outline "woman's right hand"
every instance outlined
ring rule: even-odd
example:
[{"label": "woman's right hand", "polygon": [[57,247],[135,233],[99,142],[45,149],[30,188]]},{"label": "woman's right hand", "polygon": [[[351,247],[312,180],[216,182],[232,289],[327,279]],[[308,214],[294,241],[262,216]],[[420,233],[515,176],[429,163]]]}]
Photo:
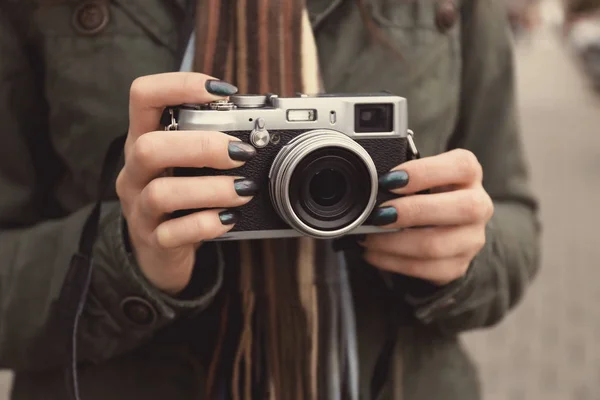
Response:
[{"label": "woman's right hand", "polygon": [[[189,282],[194,264],[196,250],[202,241],[218,237],[230,230],[237,221],[238,214],[230,209],[247,203],[257,191],[256,183],[241,177],[222,176],[182,177],[167,176],[169,169],[176,167],[207,167],[224,170],[239,167],[255,155],[255,149],[250,145],[221,132],[181,131],[170,131],[160,130],[160,118],[165,107],[176,104],[193,103],[205,103],[224,98],[237,92],[235,87],[202,74],[177,72],[147,76],[136,79],[131,86],[129,111],[130,123],[125,148],[125,163],[117,179],[116,188],[127,224],[130,242],[139,265],[146,278],[159,289],[172,295],[179,293]],[[216,208],[191,214],[175,219],[169,219],[168,215],[177,209]]]}]

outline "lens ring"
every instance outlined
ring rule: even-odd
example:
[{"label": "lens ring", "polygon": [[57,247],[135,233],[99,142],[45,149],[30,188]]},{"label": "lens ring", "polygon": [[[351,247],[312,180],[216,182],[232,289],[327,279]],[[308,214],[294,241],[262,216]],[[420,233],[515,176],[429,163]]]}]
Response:
[{"label": "lens ring", "polygon": [[[290,187],[288,192],[293,209],[297,216],[307,225],[319,230],[329,231],[343,228],[361,215],[368,203],[370,191],[370,179],[369,172],[365,165],[356,154],[345,149],[334,147],[326,147],[314,151],[304,157],[295,169],[290,181]],[[317,173],[329,170],[339,173],[339,181],[331,182],[326,186],[330,188],[345,189],[338,192],[337,198],[333,197],[334,202],[328,205],[319,204],[310,191],[310,185]],[[331,193],[335,193],[334,189]]]},{"label": "lens ring", "polygon": [[[333,130],[319,129],[306,132],[296,137],[280,150],[273,162],[269,175],[269,189],[273,206],[281,218],[293,228],[306,235],[317,238],[333,238],[347,234],[364,223],[369,216],[375,205],[377,196],[377,172],[375,164],[366,150],[355,141],[344,134]],[[367,205],[362,213],[356,220],[340,229],[325,231],[313,228],[302,221],[294,211],[289,194],[292,175],[299,163],[312,152],[327,147],[337,147],[352,152],[363,162],[369,174],[371,188]]]}]

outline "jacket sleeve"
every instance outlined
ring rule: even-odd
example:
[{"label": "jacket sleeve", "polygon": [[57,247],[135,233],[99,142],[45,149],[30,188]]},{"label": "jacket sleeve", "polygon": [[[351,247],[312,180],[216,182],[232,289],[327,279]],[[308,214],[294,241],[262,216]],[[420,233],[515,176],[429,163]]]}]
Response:
[{"label": "jacket sleeve", "polygon": [[515,94],[515,82],[512,45],[505,15],[498,1],[466,0],[462,7],[462,42],[463,60],[461,110],[455,134],[450,141],[448,148],[464,148],[474,152],[482,166],[484,173],[484,187],[494,202],[495,212],[486,229],[486,244],[472,262],[466,276],[441,289],[427,290],[421,282],[418,295],[411,294],[405,297],[413,307],[415,315],[421,322],[451,334],[462,331],[497,324],[520,301],[538,270],[540,227],[537,212],[537,201],[530,188],[528,167],[519,131]]},{"label": "jacket sleeve", "polygon": [[[53,318],[52,305],[58,297],[65,282],[71,258],[76,252],[82,228],[91,210],[91,205],[72,213],[52,216],[46,212],[52,202],[52,186],[47,184],[51,148],[44,140],[43,94],[35,80],[40,76],[33,69],[41,66],[31,59],[23,34],[17,33],[5,9],[0,7],[0,153],[0,367],[19,371],[58,368],[66,365],[68,353],[65,348],[57,349],[55,343],[65,343],[64,338],[56,338],[46,334]],[[222,266],[218,259],[203,259],[204,283],[193,298],[183,300],[170,297],[157,290],[145,280],[125,245],[122,214],[118,202],[106,202],[103,206],[100,234],[93,251],[93,271],[90,290],[79,325],[78,352],[80,360],[96,362],[113,357],[138,346],[158,329],[183,314],[203,309],[212,299],[221,284]]]}]

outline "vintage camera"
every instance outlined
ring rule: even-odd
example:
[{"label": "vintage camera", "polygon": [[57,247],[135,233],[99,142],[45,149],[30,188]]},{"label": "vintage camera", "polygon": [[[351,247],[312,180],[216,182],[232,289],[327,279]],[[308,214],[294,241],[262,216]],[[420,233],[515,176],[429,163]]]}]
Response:
[{"label": "vintage camera", "polygon": [[[416,156],[412,133],[407,128],[407,99],[387,93],[335,95],[330,94],[281,98],[275,95],[235,95],[228,99],[207,104],[178,106],[172,127],[182,130],[200,130],[225,132],[253,145],[257,150],[257,155],[240,168],[225,171],[206,168],[178,168],[173,172],[178,176],[229,175],[251,178],[259,183],[260,191],[250,202],[239,208],[242,217],[232,230],[217,240],[231,240],[289,237],[306,235],[316,238],[337,238],[345,235],[379,232],[384,230],[369,224],[369,216],[377,205],[396,196],[378,188],[378,177],[397,165]],[[179,210],[174,216],[179,216],[199,210]]]}]

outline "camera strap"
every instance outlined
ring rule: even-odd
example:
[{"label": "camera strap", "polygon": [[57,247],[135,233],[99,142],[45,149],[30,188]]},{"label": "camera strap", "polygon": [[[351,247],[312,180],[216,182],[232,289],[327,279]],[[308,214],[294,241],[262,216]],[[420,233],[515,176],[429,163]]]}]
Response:
[{"label": "camera strap", "polygon": [[67,351],[69,364],[66,371],[67,389],[70,393],[70,397],[76,400],[80,400],[77,373],[77,337],[79,321],[83,311],[91,282],[93,266],[93,247],[98,234],[102,204],[103,198],[108,194],[116,175],[116,167],[120,160],[127,135],[122,135],[112,141],[105,156],[98,188],[97,200],[83,227],[77,251],[73,256],[58,298],[53,305],[53,315],[49,328],[58,352],[62,357]]}]

